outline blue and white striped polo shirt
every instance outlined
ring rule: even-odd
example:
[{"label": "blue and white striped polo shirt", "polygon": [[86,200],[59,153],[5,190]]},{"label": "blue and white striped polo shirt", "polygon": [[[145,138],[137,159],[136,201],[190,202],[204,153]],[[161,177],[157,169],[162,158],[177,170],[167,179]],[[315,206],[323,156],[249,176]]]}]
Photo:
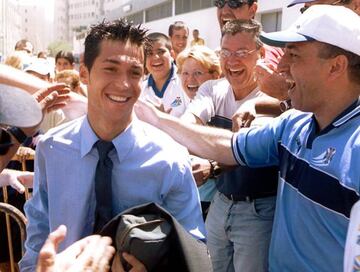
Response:
[{"label": "blue and white striped polo shirt", "polygon": [[317,124],[312,114],[292,110],[275,119],[273,123],[263,127],[243,130],[233,136],[232,146],[234,155],[239,164],[244,164],[255,167],[260,167],[272,165],[279,165],[280,173],[276,211],[270,251],[269,262],[271,271],[342,271],[344,248],[351,207],[359,198],[360,176],[360,100],[357,100],[325,129],[317,134]]}]

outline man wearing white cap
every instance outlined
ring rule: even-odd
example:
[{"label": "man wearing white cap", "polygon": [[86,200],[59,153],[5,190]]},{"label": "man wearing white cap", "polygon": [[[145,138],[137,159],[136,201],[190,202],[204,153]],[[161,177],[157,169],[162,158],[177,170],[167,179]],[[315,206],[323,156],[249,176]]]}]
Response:
[{"label": "man wearing white cap", "polygon": [[334,5],[338,5],[346,7],[351,9],[359,15],[360,15],[360,0],[292,0],[288,6],[289,7],[296,6],[294,5],[300,4],[304,4],[304,6],[300,9],[301,13],[302,13],[311,6],[314,5],[323,4]]},{"label": "man wearing white cap", "polygon": [[224,130],[182,124],[177,120],[156,111],[147,104],[142,103],[137,106],[137,116],[164,130],[196,154],[229,165],[240,164],[254,167],[280,165],[280,174],[276,212],[270,250],[269,271],[341,271],[343,267],[343,258],[345,242],[351,207],[359,198],[360,176],[360,104],[360,17],[347,8],[327,5],[317,5],[312,7],[300,17],[290,29],[280,32],[263,34],[263,41],[272,45],[281,45],[286,47],[285,54],[282,60],[285,74],[291,86],[289,95],[295,108],[302,111],[291,110],[285,113],[268,125],[260,128],[241,129],[236,135]]}]

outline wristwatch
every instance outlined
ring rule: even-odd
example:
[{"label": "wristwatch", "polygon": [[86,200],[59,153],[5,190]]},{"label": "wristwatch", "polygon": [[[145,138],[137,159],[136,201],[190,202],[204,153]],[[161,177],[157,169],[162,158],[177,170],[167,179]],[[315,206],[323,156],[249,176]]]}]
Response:
[{"label": "wristwatch", "polygon": [[17,143],[23,144],[28,138],[32,138],[26,135],[23,130],[17,127],[10,127],[6,130],[19,142]]},{"label": "wristwatch", "polygon": [[280,102],[280,111],[283,112],[284,112],[292,108],[291,101],[289,98],[288,100],[284,100]]},{"label": "wristwatch", "polygon": [[210,174],[208,178],[212,178],[213,179],[219,177],[219,176],[222,172],[222,169],[221,168],[216,161],[212,160],[208,160],[210,164],[211,168],[210,169]]}]

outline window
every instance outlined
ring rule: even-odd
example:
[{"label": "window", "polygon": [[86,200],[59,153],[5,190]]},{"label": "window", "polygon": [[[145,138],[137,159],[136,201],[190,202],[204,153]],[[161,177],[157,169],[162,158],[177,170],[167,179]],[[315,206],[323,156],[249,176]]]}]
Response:
[{"label": "window", "polygon": [[169,17],[172,15],[172,1],[168,1],[166,2],[161,4],[150,8],[145,11],[145,21],[148,22],[164,18]]},{"label": "window", "polygon": [[143,12],[141,11],[142,12],[138,12],[128,16],[126,18],[129,22],[133,22],[135,24],[139,24],[143,23]]},{"label": "window", "polygon": [[261,21],[263,28],[264,31],[267,32],[272,32],[281,30],[282,14],[282,12],[277,12],[267,13],[261,14]]},{"label": "window", "polygon": [[176,15],[189,12],[198,10],[208,8],[213,6],[213,1],[211,0],[175,0],[175,13]]}]

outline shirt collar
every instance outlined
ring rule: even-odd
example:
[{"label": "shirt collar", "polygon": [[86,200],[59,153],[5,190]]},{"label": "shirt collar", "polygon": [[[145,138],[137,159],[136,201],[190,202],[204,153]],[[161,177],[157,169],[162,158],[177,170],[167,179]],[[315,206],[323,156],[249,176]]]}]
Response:
[{"label": "shirt collar", "polygon": [[160,98],[163,98],[165,92],[170,82],[170,81],[174,79],[176,74],[176,67],[174,63],[172,63],[170,73],[166,81],[161,90],[159,90],[156,86],[155,81],[152,75],[150,74],[148,78],[148,86],[153,88],[151,89],[153,89],[156,96]]},{"label": "shirt collar", "polygon": [[89,122],[87,116],[84,119],[80,129],[80,138],[81,143],[80,152],[81,158],[82,158],[90,152],[94,145],[99,139],[91,127]]},{"label": "shirt collar", "polygon": [[[133,120],[129,126],[125,130],[112,140],[112,143],[114,144],[120,163],[132,149],[135,143],[136,135],[137,135],[136,131],[137,125],[139,122],[138,120],[134,115]],[[88,120],[88,118],[84,118],[84,120],[80,129],[81,139],[81,150],[80,148],[81,158],[89,154],[92,149],[94,145],[99,139],[99,138],[92,129]]]},{"label": "shirt collar", "polygon": [[357,116],[360,115],[360,97],[354,102],[335,119],[333,123],[334,127],[338,127],[352,119]]},{"label": "shirt collar", "polygon": [[307,147],[310,149],[314,140],[317,136],[323,135],[329,132],[333,129],[337,127],[339,127],[355,117],[360,115],[360,98],[359,98],[356,100],[347,108],[334,119],[334,121],[321,131],[317,134],[318,128],[318,124],[314,115],[312,115],[312,121],[310,125],[310,132],[309,137],[307,143]]}]

